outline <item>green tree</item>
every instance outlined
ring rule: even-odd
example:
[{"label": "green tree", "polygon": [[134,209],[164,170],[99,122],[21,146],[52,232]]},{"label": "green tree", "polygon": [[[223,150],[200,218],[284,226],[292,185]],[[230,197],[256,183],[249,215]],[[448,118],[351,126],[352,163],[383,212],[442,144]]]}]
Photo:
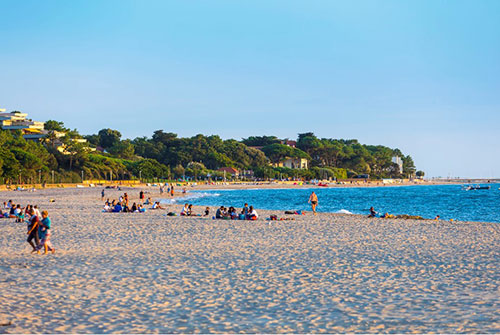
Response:
[{"label": "green tree", "polygon": [[116,142],[113,146],[108,149],[108,152],[116,157],[121,158],[128,159],[132,159],[135,157],[134,152],[134,147],[131,141],[129,140],[125,140],[117,142]]},{"label": "green tree", "polygon": [[102,148],[107,149],[112,147],[117,144],[120,140],[121,138],[121,134],[119,131],[106,128],[107,129],[102,129],[98,132],[99,140],[99,144]]},{"label": "green tree", "polygon": [[242,139],[242,143],[248,146],[261,146],[261,147],[277,143],[280,143],[280,140],[275,136],[251,136],[245,139]]},{"label": "green tree", "polygon": [[63,122],[59,121],[51,120],[49,120],[44,123],[44,129],[48,131],[54,131],[65,132],[69,130],[69,129],[65,127]]},{"label": "green tree", "polygon": [[412,158],[408,155],[402,158],[403,162],[403,174],[406,176],[410,176],[410,177],[415,175],[416,169]]}]

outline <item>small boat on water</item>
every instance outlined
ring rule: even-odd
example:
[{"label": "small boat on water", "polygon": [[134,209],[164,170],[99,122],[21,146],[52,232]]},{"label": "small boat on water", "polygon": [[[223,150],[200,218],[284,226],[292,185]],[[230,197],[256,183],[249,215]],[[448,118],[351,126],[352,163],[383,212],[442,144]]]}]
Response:
[{"label": "small boat on water", "polygon": [[492,187],[491,186],[473,185],[465,185],[464,184],[463,189],[467,191],[472,190],[488,190]]}]

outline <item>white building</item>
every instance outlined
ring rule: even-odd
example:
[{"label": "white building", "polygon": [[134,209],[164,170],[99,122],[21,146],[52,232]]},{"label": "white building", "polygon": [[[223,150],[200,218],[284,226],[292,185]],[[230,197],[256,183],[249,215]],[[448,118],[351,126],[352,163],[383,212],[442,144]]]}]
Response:
[{"label": "white building", "polygon": [[286,159],[276,164],[273,165],[276,167],[284,167],[292,169],[307,169],[308,167],[308,160],[304,158],[286,158]]},{"label": "white building", "polygon": [[32,121],[31,119],[27,119],[27,114],[16,111],[12,112],[5,112],[5,109],[0,109],[0,128],[4,130],[22,130],[24,139],[37,140],[44,137],[47,133],[44,129],[44,122]]},{"label": "white building", "polygon": [[403,173],[403,163],[402,159],[398,156],[394,156],[393,158],[392,156],[392,162],[398,165],[399,169],[399,172],[402,173]]}]

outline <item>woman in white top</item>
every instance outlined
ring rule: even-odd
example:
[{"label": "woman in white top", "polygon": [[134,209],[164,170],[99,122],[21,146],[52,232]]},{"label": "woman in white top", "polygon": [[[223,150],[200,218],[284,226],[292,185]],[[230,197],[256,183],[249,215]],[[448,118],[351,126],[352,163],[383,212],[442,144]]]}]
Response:
[{"label": "woman in white top", "polygon": [[250,206],[249,209],[249,213],[248,216],[250,217],[248,218],[253,220],[258,219],[258,215],[256,211],[253,207],[254,206]]},{"label": "woman in white top", "polygon": [[182,216],[190,215],[189,214],[189,205],[186,203],[183,208],[180,214]]}]

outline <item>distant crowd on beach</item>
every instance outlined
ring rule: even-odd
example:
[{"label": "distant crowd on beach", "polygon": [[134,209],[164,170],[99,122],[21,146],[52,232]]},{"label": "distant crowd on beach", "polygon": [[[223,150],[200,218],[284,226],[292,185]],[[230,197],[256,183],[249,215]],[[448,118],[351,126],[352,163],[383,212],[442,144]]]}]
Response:
[{"label": "distant crowd on beach", "polygon": [[[155,210],[157,209],[164,210],[168,209],[163,207],[159,201],[152,201],[149,196],[145,201],[145,192],[139,191],[139,202],[133,202],[130,206],[128,194],[125,193],[116,200],[107,199],[104,204],[103,212],[118,212],[141,213],[146,212],[146,206],[151,205],[148,209]],[[257,212],[253,207],[245,203],[243,207],[239,210],[232,206],[230,207],[221,206],[217,209],[213,219],[249,220],[257,220],[259,216]],[[370,207],[368,218],[391,218],[414,219],[425,219],[421,216],[403,215],[393,215],[388,213],[380,214],[375,211],[374,207]],[[180,216],[199,216],[210,217],[210,208],[206,207],[203,213],[196,214],[193,210],[193,204],[186,203],[180,212]],[[318,197],[313,190],[308,199],[313,215],[317,215]],[[285,214],[293,214],[304,215],[306,211],[285,211]],[[168,193],[173,196],[174,186],[172,185],[167,188]],[[105,199],[105,190],[103,189],[101,195],[101,201]],[[166,185],[160,185],[160,195],[164,190]],[[178,216],[173,212],[168,212],[167,216]],[[433,220],[441,220],[438,214]],[[271,220],[276,219],[271,216]],[[183,193],[186,192],[184,188]]]},{"label": "distant crowd on beach", "polygon": [[[256,210],[251,206],[249,206],[246,202],[240,211],[232,206],[228,208],[224,206],[220,206],[216,211],[215,216],[211,217],[214,219],[239,220],[255,220],[258,218],[258,214]],[[210,216],[210,208],[206,207],[203,214],[195,214],[193,211],[193,205],[186,203],[181,211],[180,216]]]},{"label": "distant crowd on beach", "polygon": [[[146,212],[146,205],[151,205],[150,209],[167,209],[162,207],[159,201],[153,202],[149,196],[146,201],[145,199],[144,201],[145,195],[144,191],[139,191],[139,203],[134,202],[130,205],[129,197],[126,192],[117,199],[111,200],[111,202],[109,198],[104,202],[103,212],[114,212],[141,213]],[[104,201],[105,195],[104,189],[101,193],[101,200]]]},{"label": "distant crowd on beach", "polygon": [[51,221],[46,210],[40,211],[37,205],[31,205],[21,206],[21,204],[16,204],[11,200],[3,203],[3,207],[0,211],[0,218],[14,218],[16,223],[21,223],[25,222],[27,225],[27,241],[32,247],[32,253],[39,253],[43,248],[46,255],[49,251],[55,254],[55,249],[51,242],[51,228],[52,226]]}]

